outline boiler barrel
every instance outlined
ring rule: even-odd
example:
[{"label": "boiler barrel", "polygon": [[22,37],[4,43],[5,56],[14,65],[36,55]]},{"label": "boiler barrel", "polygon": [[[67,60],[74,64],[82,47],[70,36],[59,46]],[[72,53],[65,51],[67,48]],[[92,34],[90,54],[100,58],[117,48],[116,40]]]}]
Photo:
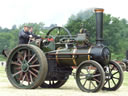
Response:
[{"label": "boiler barrel", "polygon": [[94,60],[98,62],[102,65],[105,66],[109,62],[111,57],[111,53],[107,47],[101,46],[100,47],[94,46],[93,47],[91,46],[90,48],[82,49],[59,49],[52,53],[47,54],[49,55],[48,59],[55,60],[57,64],[70,66],[78,66],[82,61],[89,60]]},{"label": "boiler barrel", "polygon": [[48,59],[55,59],[57,63],[58,64],[63,65],[67,66],[65,65],[70,66],[78,66],[81,62],[86,60],[90,60],[90,55],[91,47],[87,49],[68,49],[64,50],[60,49],[59,51],[59,49],[55,52],[57,53],[51,53],[48,55],[56,55],[53,57]]}]

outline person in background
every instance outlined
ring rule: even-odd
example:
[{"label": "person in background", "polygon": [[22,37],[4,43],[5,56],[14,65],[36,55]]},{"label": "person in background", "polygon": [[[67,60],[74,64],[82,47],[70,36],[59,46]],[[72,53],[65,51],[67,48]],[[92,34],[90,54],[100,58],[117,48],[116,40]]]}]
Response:
[{"label": "person in background", "polygon": [[80,34],[85,34],[88,39],[89,39],[89,34],[86,28],[84,28],[84,24],[82,23],[81,25]]},{"label": "person in background", "polygon": [[81,41],[79,40],[83,38],[83,40],[81,40],[82,41],[77,44],[78,46],[76,47],[82,48],[86,47],[90,47],[91,45],[89,41],[89,33],[88,33],[86,28],[83,27],[85,26],[82,22],[81,27],[79,35],[78,33],[79,41]]}]

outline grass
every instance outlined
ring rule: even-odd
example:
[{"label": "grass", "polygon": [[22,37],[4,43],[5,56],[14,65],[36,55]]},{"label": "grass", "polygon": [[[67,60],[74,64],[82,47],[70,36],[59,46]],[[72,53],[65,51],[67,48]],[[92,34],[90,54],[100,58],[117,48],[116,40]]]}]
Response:
[{"label": "grass", "polygon": [[124,86],[128,86],[128,72],[124,72],[124,79],[123,84]]},{"label": "grass", "polygon": [[1,66],[0,67],[0,82],[7,82],[8,81],[5,70],[5,67]]}]

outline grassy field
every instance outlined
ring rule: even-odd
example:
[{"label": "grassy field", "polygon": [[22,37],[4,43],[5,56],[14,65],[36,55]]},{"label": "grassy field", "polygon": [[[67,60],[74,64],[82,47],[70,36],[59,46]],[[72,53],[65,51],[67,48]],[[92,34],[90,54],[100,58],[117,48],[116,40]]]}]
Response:
[{"label": "grassy field", "polygon": [[43,89],[39,88],[35,89],[27,89],[29,90],[21,89],[17,89],[12,86],[8,80],[6,76],[5,69],[5,67],[0,66],[0,96],[18,96],[16,95],[21,96],[66,96],[64,95],[69,96],[126,96],[124,95],[128,94],[128,72],[124,72],[124,81],[122,86],[116,91],[102,91],[102,90],[96,93],[91,93],[83,92],[78,88],[75,80],[73,76],[70,76],[70,78],[66,83],[65,85],[60,88],[56,89]]},{"label": "grassy field", "polygon": [[128,86],[128,72],[124,72],[124,80],[123,84],[124,86]]}]

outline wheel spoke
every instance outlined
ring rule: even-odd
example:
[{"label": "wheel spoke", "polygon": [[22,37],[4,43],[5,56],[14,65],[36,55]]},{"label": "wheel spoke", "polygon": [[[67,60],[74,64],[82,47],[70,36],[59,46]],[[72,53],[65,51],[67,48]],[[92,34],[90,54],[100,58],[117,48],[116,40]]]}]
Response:
[{"label": "wheel spoke", "polygon": [[86,79],[84,78],[80,78],[80,80]]},{"label": "wheel spoke", "polygon": [[29,70],[30,73],[37,78],[38,76],[36,74]]},{"label": "wheel spoke", "polygon": [[21,72],[20,75],[19,80],[22,80],[23,76],[23,72]]},{"label": "wheel spoke", "polygon": [[36,59],[32,61],[32,65],[33,64],[38,60],[36,57]]},{"label": "wheel spoke", "polygon": [[32,59],[37,55],[35,53],[28,61],[28,63],[30,63]]},{"label": "wheel spoke", "polygon": [[108,86],[110,89],[110,80],[108,80]]},{"label": "wheel spoke", "polygon": [[41,64],[37,64],[33,65],[28,66],[30,67],[39,67],[40,65]]},{"label": "wheel spoke", "polygon": [[18,66],[21,66],[21,64],[16,62],[12,62],[10,63]]},{"label": "wheel spoke", "polygon": [[27,74],[25,73],[24,77],[23,75],[22,83],[22,85],[25,80]]},{"label": "wheel spoke", "polygon": [[89,73],[90,75],[91,66],[91,64],[88,69],[89,69]]},{"label": "wheel spoke", "polygon": [[25,60],[27,56],[27,52],[25,50],[24,52],[24,60]]},{"label": "wheel spoke", "polygon": [[91,81],[90,79],[89,86],[89,91],[91,88]]},{"label": "wheel spoke", "polygon": [[113,75],[114,75],[120,72],[118,72],[118,71],[112,74]]},{"label": "wheel spoke", "polygon": [[97,70],[97,67],[96,70],[91,74],[96,74]]},{"label": "wheel spoke", "polygon": [[86,76],[86,74],[82,72],[80,72],[80,76]]},{"label": "wheel spoke", "polygon": [[106,80],[106,83],[105,81],[104,86],[107,84],[108,80]]},{"label": "wheel spoke", "polygon": [[31,73],[30,74],[31,85],[33,83],[33,79]]},{"label": "wheel spoke", "polygon": [[91,76],[93,77],[98,77],[102,75],[100,74],[96,74],[96,75]]},{"label": "wheel spoke", "polygon": [[28,75],[30,74],[26,73],[26,77],[28,82],[28,85],[30,85],[30,81]]},{"label": "wheel spoke", "polygon": [[114,84],[115,86],[116,84],[115,82],[112,77],[112,80]]},{"label": "wheel spoke", "polygon": [[28,61],[30,58],[31,54],[29,48],[28,51]]},{"label": "wheel spoke", "polygon": [[17,70],[21,70],[21,67],[16,67],[18,68],[14,68]]},{"label": "wheel spoke", "polygon": [[92,85],[96,88],[95,84],[91,81]]},{"label": "wheel spoke", "polygon": [[90,74],[89,70],[88,69],[90,68],[86,67],[85,67],[88,74]]},{"label": "wheel spoke", "polygon": [[22,63],[22,62],[18,57],[18,61],[21,65]]},{"label": "wheel spoke", "polygon": [[22,72],[22,70],[18,72],[16,72],[16,73],[12,75],[14,77]]},{"label": "wheel spoke", "polygon": [[31,68],[32,70],[38,73],[40,72],[37,70],[38,69],[33,68]]},{"label": "wheel spoke", "polygon": [[87,79],[86,79],[83,85],[84,87],[87,81]]},{"label": "wheel spoke", "polygon": [[86,76],[86,74],[80,74],[80,76]]},{"label": "wheel spoke", "polygon": [[18,57],[22,59],[23,61],[24,59],[24,57],[23,57],[21,52],[18,52]]},{"label": "wheel spoke", "polygon": [[120,78],[115,77],[112,78],[120,80],[118,79]]},{"label": "wheel spoke", "polygon": [[114,65],[111,70],[111,73],[114,69]]},{"label": "wheel spoke", "polygon": [[101,82],[97,79],[95,78],[94,78],[92,79],[94,80],[99,83]]}]

